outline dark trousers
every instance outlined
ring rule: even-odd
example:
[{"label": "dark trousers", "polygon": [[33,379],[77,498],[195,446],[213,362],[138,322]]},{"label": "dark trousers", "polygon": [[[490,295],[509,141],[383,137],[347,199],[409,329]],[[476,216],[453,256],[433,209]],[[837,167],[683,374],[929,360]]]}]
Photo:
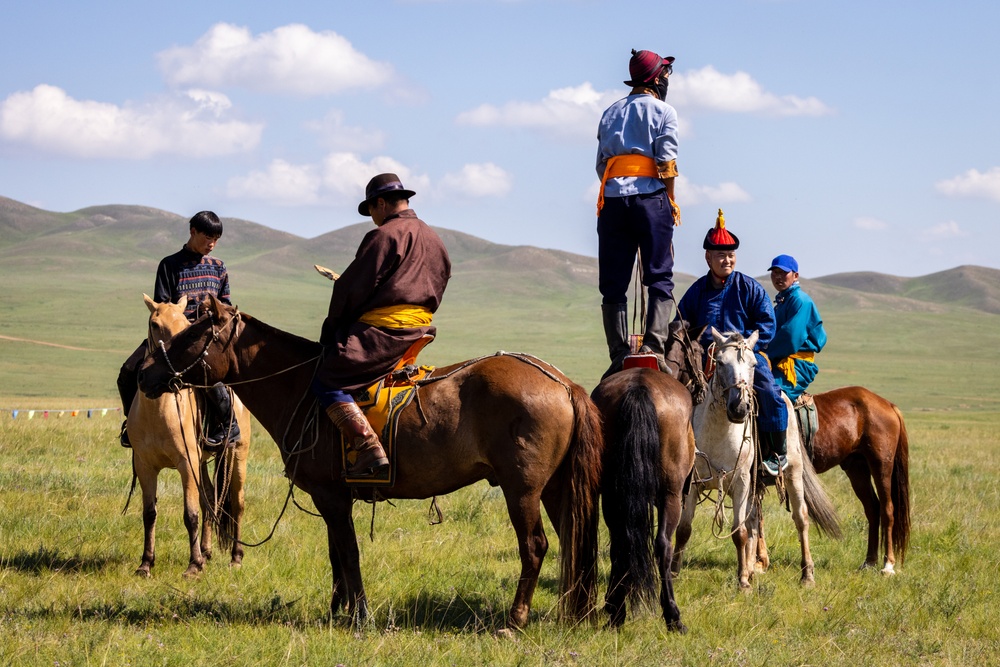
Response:
[{"label": "dark trousers", "polygon": [[644,284],[650,292],[669,299],[673,297],[673,212],[665,189],[652,194],[605,198],[604,205],[598,220],[599,252],[599,287],[604,304],[627,303],[627,295],[637,250],[641,256]]}]

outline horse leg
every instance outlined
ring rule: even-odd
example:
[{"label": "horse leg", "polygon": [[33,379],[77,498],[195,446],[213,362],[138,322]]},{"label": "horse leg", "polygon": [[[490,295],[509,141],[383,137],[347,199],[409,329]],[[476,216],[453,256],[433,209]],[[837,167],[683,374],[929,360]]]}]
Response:
[{"label": "horse leg", "polygon": [[368,621],[370,614],[360,569],[360,557],[351,509],[352,505],[349,491],[345,490],[341,493],[328,493],[314,492],[312,496],[314,503],[326,522],[328,530],[328,544],[332,573],[331,614],[335,615],[345,603],[353,625],[360,626]]},{"label": "horse leg", "polygon": [[766,572],[770,563],[769,554],[764,534],[764,527],[763,512],[758,512],[758,531],[756,555],[755,572],[760,573]]},{"label": "horse leg", "polygon": [[693,520],[697,504],[697,499],[701,489],[700,485],[692,483],[687,495],[683,497],[679,522],[675,531],[675,547],[672,553],[670,568],[672,576],[677,576],[680,572],[683,562],[684,551],[691,535]]},{"label": "horse leg", "polygon": [[521,572],[508,620],[508,626],[520,629],[527,624],[532,600],[548,545],[540,515],[540,494],[527,492],[519,494],[509,493],[505,490],[509,515],[517,537],[521,566]]},{"label": "horse leg", "polygon": [[671,569],[674,556],[674,551],[671,539],[676,530],[681,519],[683,504],[682,492],[684,479],[674,481],[673,491],[664,492],[658,503],[658,528],[654,548],[661,582],[660,601],[661,610],[668,629],[684,633],[687,629],[681,621],[680,612],[675,599],[672,583]]},{"label": "horse leg", "polygon": [[868,523],[868,536],[866,557],[861,569],[877,567],[879,542],[880,514],[879,503],[871,481],[871,473],[867,461],[860,457],[852,456],[841,463],[841,467],[846,474],[856,495],[861,503]]},{"label": "horse leg", "polygon": [[884,565],[880,573],[890,576],[895,574],[894,566],[895,560],[892,538],[894,523],[894,508],[891,491],[893,470],[893,464],[891,460],[884,466],[881,461],[870,467],[879,503],[880,515],[880,532],[882,541],[885,546],[885,556]]},{"label": "horse leg", "polygon": [[752,577],[753,569],[749,562],[756,556],[749,552],[750,544],[750,536],[747,526],[748,516],[751,512],[748,484],[748,480],[741,476],[735,477],[729,490],[733,504],[732,538],[737,552],[737,575],[739,588],[743,591],[748,591],[751,587],[750,581]]},{"label": "horse leg", "polygon": [[608,528],[610,543],[609,553],[611,564],[611,568],[608,579],[608,587],[605,599],[605,610],[609,615],[608,626],[614,628],[622,627],[627,615],[626,600],[630,589],[628,561],[628,554],[622,552],[628,549],[625,523],[626,519],[622,514],[622,510],[609,493],[604,493],[601,506],[605,524]]},{"label": "horse leg", "polygon": [[202,557],[207,561],[211,559],[213,549],[212,540],[216,508],[215,504],[216,492],[208,466],[207,460],[202,459],[200,466],[200,478],[202,485],[198,493],[202,517],[200,544]]},{"label": "horse leg", "polygon": [[151,576],[151,571],[155,562],[155,527],[157,515],[157,488],[158,470],[152,470],[141,462],[136,461],[136,474],[141,488],[143,509],[142,514],[144,530],[144,547],[140,565],[134,574],[147,578]]},{"label": "horse leg", "polygon": [[178,469],[181,479],[184,496],[184,511],[183,520],[188,533],[190,554],[189,565],[184,574],[185,577],[194,577],[204,570],[205,561],[199,540],[199,510],[202,500],[200,490],[199,470],[185,461],[178,464]]},{"label": "horse leg", "polygon": [[800,585],[809,586],[815,584],[814,565],[811,556],[809,541],[809,526],[808,509],[805,499],[804,486],[802,476],[802,464],[800,460],[797,465],[790,466],[788,470],[790,474],[786,476],[789,481],[788,488],[792,516],[798,532],[801,551],[801,572]]},{"label": "horse leg", "polygon": [[[231,477],[229,491],[231,520],[230,525],[233,532],[232,539],[231,558],[230,567],[240,567],[244,556],[244,548],[242,542],[242,522],[245,506],[244,484],[246,476],[246,449],[242,451],[237,450],[234,454],[236,465]],[[245,435],[249,433],[248,429],[244,431]]]}]

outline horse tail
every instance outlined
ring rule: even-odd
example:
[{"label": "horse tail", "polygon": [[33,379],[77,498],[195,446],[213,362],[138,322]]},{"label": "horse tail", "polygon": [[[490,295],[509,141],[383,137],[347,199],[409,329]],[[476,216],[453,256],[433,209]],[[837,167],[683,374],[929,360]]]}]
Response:
[{"label": "horse tail", "polygon": [[899,564],[903,563],[909,540],[910,528],[910,498],[908,464],[909,455],[907,430],[901,413],[897,406],[892,407],[898,419],[900,430],[893,465],[891,489],[890,494],[894,510],[892,538],[895,555]]},{"label": "horse tail", "polygon": [[215,526],[218,546],[223,552],[232,549],[234,537],[237,533],[237,527],[232,499],[231,486],[236,458],[236,451],[234,447],[226,447],[216,455],[214,482],[216,496],[211,519]]},{"label": "horse tail", "polygon": [[559,479],[562,490],[561,513],[558,529],[561,555],[560,578],[560,614],[572,620],[583,619],[596,609],[597,593],[598,531],[598,496],[600,488],[603,449],[604,445],[600,413],[583,388],[575,384],[570,384],[574,416],[573,435],[567,455],[560,467]]},{"label": "horse tail", "polygon": [[842,535],[837,512],[822,486],[811,460],[804,452],[801,458],[803,466],[802,475],[805,499],[809,515],[815,522],[820,532],[836,539],[841,539]]},{"label": "horse tail", "polygon": [[652,600],[656,592],[655,569],[653,546],[654,520],[653,506],[660,486],[660,446],[658,417],[646,386],[637,383],[626,390],[619,403],[614,425],[615,440],[607,445],[609,453],[606,459],[603,492],[605,515],[616,515],[608,524],[612,565],[615,574],[622,577],[621,584],[627,588],[627,594],[632,603]]}]

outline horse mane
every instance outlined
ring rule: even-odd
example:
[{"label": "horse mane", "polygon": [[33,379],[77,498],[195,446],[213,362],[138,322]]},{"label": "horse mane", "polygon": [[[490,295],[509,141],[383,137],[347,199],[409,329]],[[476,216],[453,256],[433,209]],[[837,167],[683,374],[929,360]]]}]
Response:
[{"label": "horse mane", "polygon": [[253,322],[258,331],[258,333],[262,338],[270,340],[277,339],[284,341],[296,348],[302,348],[302,351],[306,353],[317,354],[322,347],[321,343],[278,328],[240,310],[240,317],[247,323]]}]

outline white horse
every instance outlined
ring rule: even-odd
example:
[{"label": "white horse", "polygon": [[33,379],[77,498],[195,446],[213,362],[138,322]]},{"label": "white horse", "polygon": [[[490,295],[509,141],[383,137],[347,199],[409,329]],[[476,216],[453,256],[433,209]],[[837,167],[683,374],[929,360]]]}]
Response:
[{"label": "white horse", "polygon": [[[678,528],[672,569],[677,573],[682,563],[683,551],[689,538],[696,505],[703,489],[710,486],[718,492],[714,522],[720,532],[724,530],[725,496],[730,496],[732,503],[731,535],[737,550],[737,573],[740,589],[748,590],[754,573],[760,522],[760,505],[765,485],[757,471],[758,451],[756,427],[756,403],[753,390],[753,373],[757,360],[753,350],[759,335],[755,332],[745,339],[738,333],[721,334],[713,328],[715,372],[710,381],[706,400],[696,407],[692,418],[698,452],[694,482],[686,499]],[[822,531],[839,538],[840,532],[836,511],[820,485],[817,475],[807,456],[803,456],[799,433],[792,406],[783,394],[788,409],[787,450],[788,466],[782,475],[801,546],[801,584],[814,584],[814,567],[809,548],[808,530],[810,515]]]}]

